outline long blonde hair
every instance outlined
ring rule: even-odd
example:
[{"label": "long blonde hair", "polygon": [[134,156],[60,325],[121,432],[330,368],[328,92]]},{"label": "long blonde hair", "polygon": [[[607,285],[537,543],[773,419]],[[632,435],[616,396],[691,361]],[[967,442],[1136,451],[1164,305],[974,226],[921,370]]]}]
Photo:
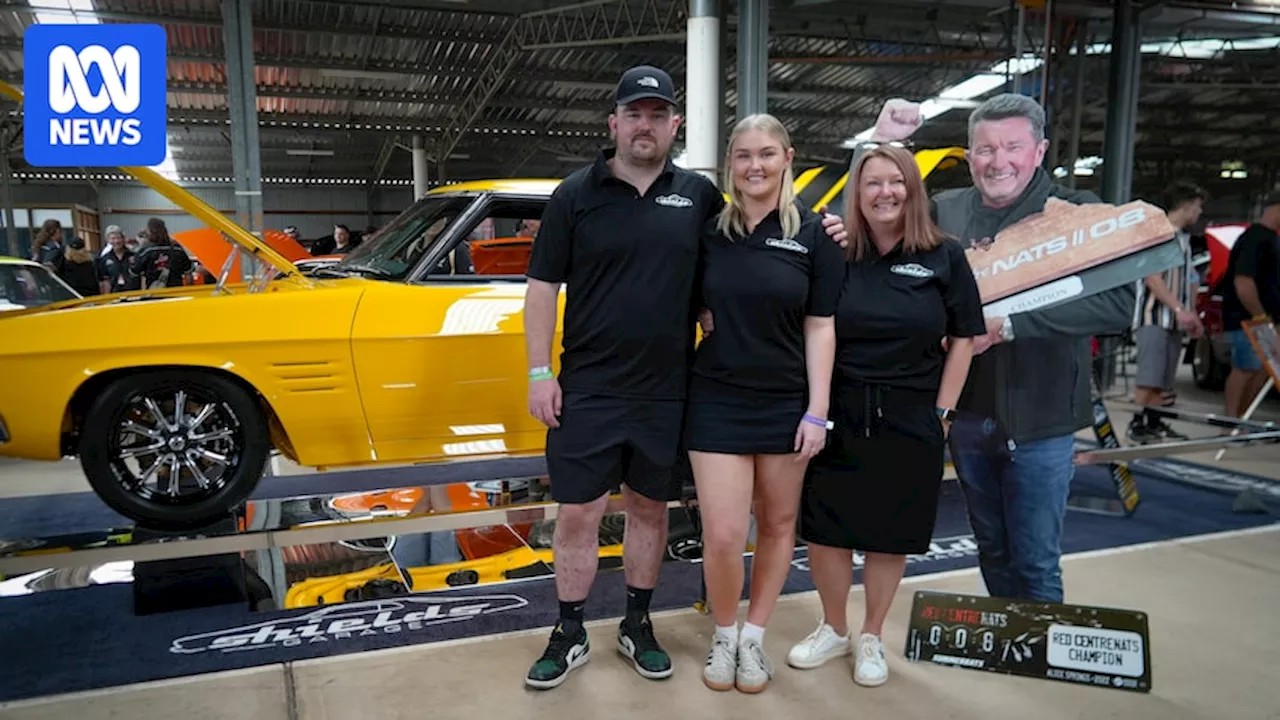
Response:
[{"label": "long blonde hair", "polygon": [[907,193],[902,215],[903,229],[903,251],[908,254],[926,252],[940,246],[947,237],[931,218],[927,193],[921,172],[910,151],[889,145],[881,145],[865,152],[850,172],[845,191],[845,220],[850,238],[845,257],[857,261],[869,254],[872,243],[869,225],[861,210],[860,197],[862,173],[868,161],[875,157],[891,161],[902,174]]},{"label": "long blonde hair", "polygon": [[[784,153],[793,148],[787,128],[776,118],[768,113],[748,115],[736,124],[730,135],[726,148],[723,172],[723,187],[728,189],[729,201],[721,211],[716,228],[726,236],[747,234],[743,195],[734,184],[732,158],[735,142],[743,133],[752,130],[760,130],[779,142]],[[784,237],[794,237],[799,231],[801,223],[800,213],[795,205],[794,175],[790,161],[788,162],[782,176],[778,207]]]}]

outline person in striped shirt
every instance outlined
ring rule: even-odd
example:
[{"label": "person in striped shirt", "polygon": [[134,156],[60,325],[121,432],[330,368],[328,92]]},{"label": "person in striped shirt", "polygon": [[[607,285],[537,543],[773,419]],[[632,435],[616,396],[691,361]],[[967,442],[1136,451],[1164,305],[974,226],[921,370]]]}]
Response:
[{"label": "person in striped shirt", "polygon": [[[1178,181],[1166,191],[1165,206],[1167,216],[1176,231],[1176,237],[1183,254],[1183,263],[1163,272],[1150,275],[1138,283],[1135,311],[1135,338],[1138,349],[1135,403],[1142,407],[1163,405],[1163,395],[1172,391],[1182,352],[1184,334],[1196,337],[1204,330],[1194,306],[1198,278],[1192,262],[1189,228],[1198,221],[1208,196],[1206,191],[1189,181]],[[1187,436],[1174,430],[1161,418],[1143,409],[1134,415],[1127,432],[1130,441],[1140,444],[1170,440],[1185,440]]]}]

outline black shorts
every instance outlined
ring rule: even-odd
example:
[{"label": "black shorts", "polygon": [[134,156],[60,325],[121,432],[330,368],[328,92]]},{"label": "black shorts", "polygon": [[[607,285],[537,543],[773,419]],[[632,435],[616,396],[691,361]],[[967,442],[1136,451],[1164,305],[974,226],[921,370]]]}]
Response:
[{"label": "black shorts", "polygon": [[566,392],[563,397],[559,428],[548,429],[546,445],[546,458],[553,500],[559,503],[578,504],[588,503],[620,488],[624,483],[646,498],[665,501],[678,499],[686,474],[679,469],[689,463],[680,443],[685,402],[681,400],[641,400]]},{"label": "black shorts", "polygon": [[786,454],[795,452],[794,446],[797,429],[807,405],[806,397],[785,398],[767,397],[734,388],[695,376],[690,386],[685,425],[685,443],[688,450],[739,455],[760,454]]},{"label": "black shorts", "polygon": [[834,547],[889,554],[918,554],[928,551],[935,524],[944,467],[945,439],[940,421],[935,412],[935,393],[887,390],[877,396],[858,389],[838,390],[833,398],[831,416],[835,424],[826,448],[810,462],[804,483],[800,514],[800,536],[807,542]]}]

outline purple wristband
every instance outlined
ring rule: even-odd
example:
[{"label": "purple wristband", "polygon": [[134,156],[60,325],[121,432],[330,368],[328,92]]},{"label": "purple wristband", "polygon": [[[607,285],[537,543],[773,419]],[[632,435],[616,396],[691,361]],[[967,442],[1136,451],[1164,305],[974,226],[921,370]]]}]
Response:
[{"label": "purple wristband", "polygon": [[828,420],[811,415],[812,414],[805,413],[802,418],[803,421],[820,426],[826,429],[830,429],[831,424]]}]

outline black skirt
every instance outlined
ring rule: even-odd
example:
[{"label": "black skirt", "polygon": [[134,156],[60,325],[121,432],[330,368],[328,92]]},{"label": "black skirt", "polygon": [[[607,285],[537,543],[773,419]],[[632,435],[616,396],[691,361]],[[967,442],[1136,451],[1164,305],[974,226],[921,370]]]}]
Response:
[{"label": "black skirt", "polygon": [[689,451],[742,455],[761,454],[786,454],[795,452],[795,435],[807,406],[807,397],[772,397],[736,388],[695,376],[690,382],[685,421],[685,444]]},{"label": "black skirt", "polygon": [[827,546],[888,554],[917,554],[927,552],[935,525],[944,465],[945,438],[935,410],[936,393],[878,387],[852,386],[838,389],[833,393],[831,417],[835,424],[826,447],[810,464],[806,475],[801,506],[800,534],[804,541]]}]

